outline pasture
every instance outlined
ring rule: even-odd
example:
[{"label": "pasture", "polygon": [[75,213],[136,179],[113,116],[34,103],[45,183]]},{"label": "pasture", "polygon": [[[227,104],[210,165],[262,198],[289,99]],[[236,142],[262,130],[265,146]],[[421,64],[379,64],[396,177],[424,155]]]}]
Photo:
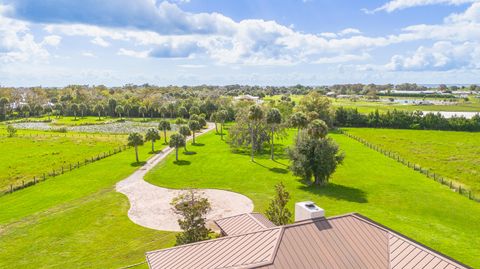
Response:
[{"label": "pasture", "polygon": [[[0,197],[0,258],[0,268],[118,268],[144,261],[144,253],[149,250],[172,246],[175,240],[175,233],[151,230],[134,224],[127,216],[129,205],[128,199],[114,190],[115,183],[125,178],[138,168],[138,164],[134,163],[135,158],[133,149],[129,149],[118,154],[48,180],[38,185],[24,189],[14,193]],[[139,148],[140,159],[144,161],[151,156],[150,145],[147,143]],[[159,144],[158,149],[164,147]]]},{"label": "pasture", "polygon": [[282,144],[277,145],[277,159],[273,161],[269,159],[268,150],[256,158],[255,162],[249,161],[249,153],[232,151],[228,144],[220,140],[219,136],[212,133],[198,138],[198,146],[188,146],[191,153],[181,155],[179,163],[174,163],[174,156],[170,156],[147,175],[146,180],[159,186],[170,188],[218,188],[242,193],[254,201],[256,211],[264,212],[273,194],[273,186],[278,182],[282,181],[290,192],[292,198],[289,207],[293,212],[293,201],[312,200],[325,209],[328,216],[354,212],[360,213],[474,267],[480,266],[477,255],[480,251],[480,232],[477,228],[480,218],[480,208],[479,204],[453,192],[446,187],[384,156],[341,134],[330,134],[347,154],[344,164],[340,166],[327,187],[307,186],[289,172],[287,159],[283,149],[290,144],[292,137],[284,140]]},{"label": "pasture", "polygon": [[407,160],[444,177],[455,181],[470,189],[477,194],[480,193],[480,133],[445,131],[414,130],[380,129],[358,128],[344,128],[344,130],[384,149],[396,153]]},{"label": "pasture", "polygon": [[64,134],[29,131],[19,131],[17,136],[13,137],[7,137],[3,131],[0,140],[0,147],[3,151],[0,155],[0,192],[9,188],[11,184],[15,186],[21,185],[23,181],[31,181],[35,176],[39,180],[44,174],[48,174],[55,170],[60,173],[63,167],[68,170],[70,164],[76,164],[90,158],[106,152],[113,151],[113,149],[126,144],[125,136],[88,135],[80,134]]}]

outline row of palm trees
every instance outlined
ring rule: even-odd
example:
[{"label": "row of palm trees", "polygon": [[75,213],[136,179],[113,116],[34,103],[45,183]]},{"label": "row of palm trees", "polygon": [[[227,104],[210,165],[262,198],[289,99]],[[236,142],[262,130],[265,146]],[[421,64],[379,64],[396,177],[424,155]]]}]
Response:
[{"label": "row of palm trees", "polygon": [[159,122],[158,129],[152,128],[148,129],[145,135],[145,139],[139,132],[130,133],[128,137],[128,145],[134,147],[135,149],[136,162],[139,163],[138,150],[138,146],[144,145],[144,142],[149,141],[151,142],[151,147],[152,153],[155,152],[155,142],[161,139],[159,131],[163,131],[164,142],[165,146],[167,144],[176,150],[176,161],[178,161],[178,152],[179,148],[184,147],[185,151],[188,152],[186,145],[186,138],[191,135],[193,139],[192,144],[195,145],[195,134],[199,131],[206,125],[206,121],[202,120],[202,118],[197,115],[192,115],[191,119],[189,120],[187,125],[181,125],[178,130],[178,133],[172,134],[170,137],[170,141],[167,141],[167,131],[171,130],[171,125],[169,121],[165,120]]}]

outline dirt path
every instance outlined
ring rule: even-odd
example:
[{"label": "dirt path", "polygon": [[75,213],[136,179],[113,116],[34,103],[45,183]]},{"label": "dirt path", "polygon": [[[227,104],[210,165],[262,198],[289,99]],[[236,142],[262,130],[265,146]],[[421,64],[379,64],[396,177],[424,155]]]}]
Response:
[{"label": "dirt path", "polygon": [[[131,206],[128,212],[129,218],[136,224],[152,229],[170,231],[180,231],[177,221],[178,217],[172,210],[170,203],[172,199],[178,195],[181,191],[158,187],[149,183],[144,180],[144,176],[170,153],[174,151],[174,148],[167,147],[159,153],[148,160],[144,166],[137,170],[127,178],[121,181],[116,184],[116,191],[125,194],[128,198]],[[254,207],[252,201],[246,196],[236,193],[227,191],[211,189],[201,189],[200,192],[209,199],[213,210],[208,214],[207,219],[212,220],[245,213],[252,212]],[[203,134],[215,128],[214,124],[209,123],[208,128],[195,136]]]}]

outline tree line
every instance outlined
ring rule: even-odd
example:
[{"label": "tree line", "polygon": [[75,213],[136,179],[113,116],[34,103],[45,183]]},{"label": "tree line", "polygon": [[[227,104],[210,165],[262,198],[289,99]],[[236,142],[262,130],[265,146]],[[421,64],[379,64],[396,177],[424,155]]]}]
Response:
[{"label": "tree line", "polygon": [[383,128],[406,129],[442,130],[461,131],[480,131],[480,116],[476,115],[469,119],[462,117],[456,117],[446,118],[439,113],[424,113],[420,111],[413,111],[389,110],[385,113],[381,113],[377,110],[366,114],[359,113],[356,108],[348,108],[338,107],[335,112],[335,126],[342,127],[364,127]]}]

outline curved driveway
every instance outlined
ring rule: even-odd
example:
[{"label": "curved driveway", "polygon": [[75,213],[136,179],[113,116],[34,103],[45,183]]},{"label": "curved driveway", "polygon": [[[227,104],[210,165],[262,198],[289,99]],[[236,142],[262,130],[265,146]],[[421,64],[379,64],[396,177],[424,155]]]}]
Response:
[{"label": "curved driveway", "polygon": [[[116,191],[125,194],[128,198],[130,202],[130,208],[128,212],[128,217],[136,224],[152,229],[170,231],[180,231],[177,221],[178,217],[173,211],[170,203],[172,199],[180,194],[182,190],[176,190],[159,187],[144,181],[144,176],[170,153],[174,151],[174,148],[167,147],[159,153],[148,160],[144,166],[137,170],[127,178],[121,181],[116,184]],[[252,212],[254,207],[252,201],[246,196],[236,193],[227,191],[211,189],[202,189],[198,190],[209,200],[212,208],[211,212],[207,216],[207,220],[212,220],[240,214]],[[209,123],[208,128],[196,135],[198,136],[214,129],[214,124]]]}]

